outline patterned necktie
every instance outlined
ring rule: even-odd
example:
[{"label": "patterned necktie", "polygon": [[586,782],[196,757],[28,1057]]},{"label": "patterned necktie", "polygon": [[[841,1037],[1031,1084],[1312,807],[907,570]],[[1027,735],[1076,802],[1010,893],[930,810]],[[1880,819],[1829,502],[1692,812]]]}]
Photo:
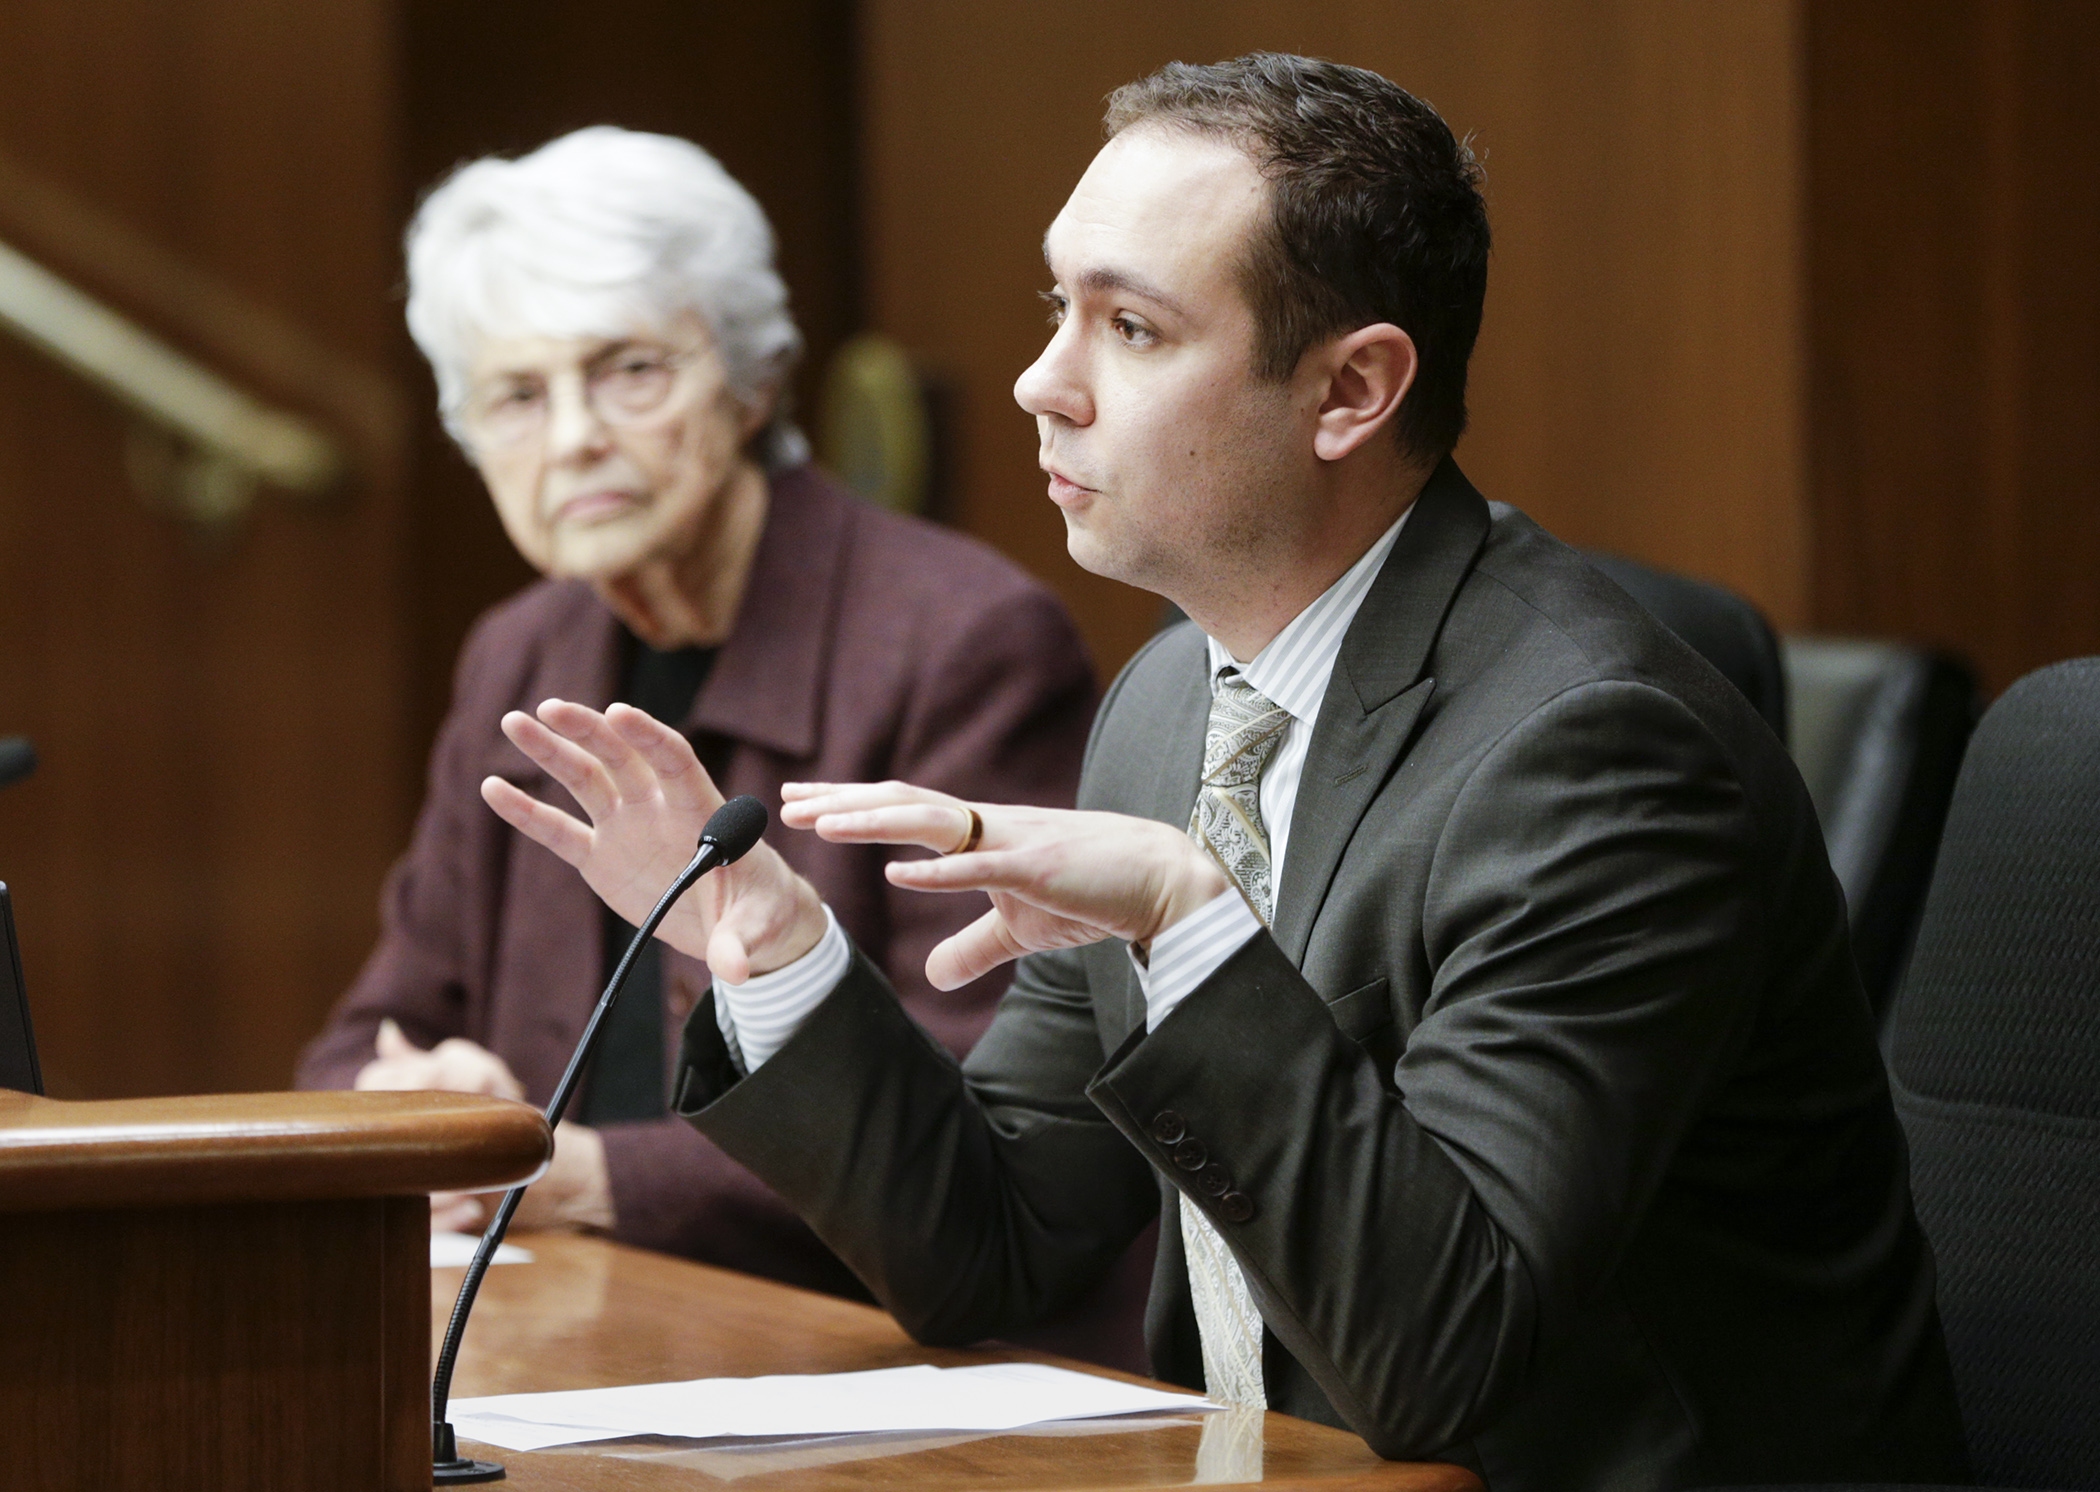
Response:
[{"label": "patterned necktie", "polygon": [[[1215,679],[1200,789],[1188,830],[1232,877],[1266,926],[1272,915],[1271,854],[1259,802],[1259,781],[1293,717],[1231,671]],[[1257,1409],[1265,1405],[1261,1352],[1262,1322],[1239,1267],[1213,1225],[1201,1211],[1184,1203],[1178,1211],[1202,1349],[1207,1394],[1221,1403]]]}]

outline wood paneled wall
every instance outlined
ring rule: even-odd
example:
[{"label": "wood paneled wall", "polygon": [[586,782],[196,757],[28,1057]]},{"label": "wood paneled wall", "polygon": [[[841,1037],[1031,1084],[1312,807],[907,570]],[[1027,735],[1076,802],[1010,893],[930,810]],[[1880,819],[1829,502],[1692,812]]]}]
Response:
[{"label": "wood paneled wall", "polygon": [[2100,651],[2100,8],[2081,0],[1939,0],[1910,6],[1834,0],[1807,8],[1808,186],[1815,619],[1829,629],[1924,638],[1970,654],[1994,690],[2047,661]]},{"label": "wood paneled wall", "polygon": [[[285,1085],[288,1058],[364,953],[374,930],[373,893],[403,824],[401,484],[368,450],[358,483],[317,509],[270,501],[236,540],[211,544],[142,505],[123,473],[124,420],[106,399],[13,344],[0,345],[0,729],[33,735],[45,761],[36,777],[0,792],[0,873],[16,894],[31,996],[54,1091],[89,1097]],[[91,207],[359,367],[390,361],[394,104],[391,8],[370,0],[306,7],[261,0],[204,0],[174,8],[116,0],[17,0],[0,9],[0,147],[22,172]],[[197,347],[150,304],[125,306],[163,334]],[[37,246],[60,271],[96,278],[55,243]]]},{"label": "wood paneled wall", "polygon": [[946,374],[958,389],[958,518],[1053,580],[1079,615],[1105,671],[1114,670],[1153,627],[1155,599],[1082,573],[1063,554],[1062,524],[1043,496],[1029,420],[1011,403],[1010,383],[1042,344],[1040,235],[1099,143],[1100,101],[1110,89],[1174,58],[1204,62],[1262,47],[1327,55],[1376,69],[1435,103],[1485,161],[1497,244],[1461,462],[1489,495],[1517,503],[1572,541],[1614,549],[1730,583],[1791,625],[1806,620],[1795,9],[1779,0],[1708,7],[1633,0],[1575,6],[1495,0],[1465,5],[1357,0],[1287,9],[1253,0],[1077,0],[1050,10],[939,0],[865,0],[867,296],[872,319]]},{"label": "wood paneled wall", "polygon": [[639,0],[608,14],[540,0],[340,0],[318,8],[288,0],[20,0],[0,8],[0,233],[225,374],[320,419],[358,448],[360,480],[317,509],[269,502],[242,531],[206,543],[136,497],[122,468],[126,421],[106,398],[15,343],[0,338],[0,734],[31,734],[45,759],[37,776],[0,793],[0,876],[14,889],[35,1016],[53,1091],[81,1098],[287,1086],[294,1057],[371,947],[382,873],[404,843],[457,644],[471,616],[526,578],[472,476],[436,428],[429,382],[401,328],[399,235],[417,194],[460,158],[529,148],[578,124],[606,121],[685,134],[712,148],[760,196],[782,232],[783,264],[816,366],[855,322],[853,21],[849,0],[786,0],[760,9]]}]

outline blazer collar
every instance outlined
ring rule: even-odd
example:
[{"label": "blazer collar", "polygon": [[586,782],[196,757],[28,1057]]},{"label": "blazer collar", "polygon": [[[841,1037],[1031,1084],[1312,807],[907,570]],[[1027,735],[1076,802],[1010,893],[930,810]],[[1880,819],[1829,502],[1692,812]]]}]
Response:
[{"label": "blazer collar", "polygon": [[1432,474],[1344,639],[1308,749],[1292,820],[1290,857],[1273,925],[1274,937],[1294,963],[1302,963],[1314,915],[1323,901],[1356,824],[1398,761],[1435,686],[1425,669],[1450,607],[1490,530],[1487,505],[1448,456]]},{"label": "blazer collar", "polygon": [[851,500],[806,464],[774,475],[770,489],[770,508],[738,617],[684,723],[687,729],[723,735],[803,759],[816,753],[852,513]]}]

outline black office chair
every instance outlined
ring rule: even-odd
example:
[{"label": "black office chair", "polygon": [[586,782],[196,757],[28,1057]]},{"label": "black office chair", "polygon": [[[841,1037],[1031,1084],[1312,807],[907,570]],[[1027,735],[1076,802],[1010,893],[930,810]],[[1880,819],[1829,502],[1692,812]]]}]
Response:
[{"label": "black office chair", "polygon": [[1975,1474],[1986,1487],[2100,1490],[2100,658],[2048,667],[2020,681],[1985,714],[1961,768],[1914,954],[1893,1019],[1892,1071],[1897,1107],[1910,1139],[1917,1211],[1938,1258],[1940,1305]]},{"label": "black office chair", "polygon": [[1753,604],[1721,586],[1651,567],[1615,554],[1587,550],[1583,556],[1720,672],[1746,696],[1782,742],[1788,739],[1788,700],[1778,640],[1768,622]]},{"label": "black office chair", "polygon": [[1790,636],[1782,645],[1791,727],[1789,745],[1816,804],[1833,868],[1847,896],[1855,960],[1874,1011],[1884,1023],[1911,948],[1958,768],[1981,707],[1976,678],[1966,665],[1943,653],[1896,643]]}]

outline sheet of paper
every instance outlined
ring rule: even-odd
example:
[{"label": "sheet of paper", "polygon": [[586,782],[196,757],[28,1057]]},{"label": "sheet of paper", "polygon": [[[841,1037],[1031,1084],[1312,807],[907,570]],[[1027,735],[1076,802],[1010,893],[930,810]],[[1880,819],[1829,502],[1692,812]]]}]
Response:
[{"label": "sheet of paper", "polygon": [[507,1395],[453,1401],[449,1415],[459,1436],[522,1451],[638,1434],[686,1438],[771,1437],[928,1431],[1003,1431],[1046,1422],[1149,1412],[1205,1410],[1218,1407],[1195,1395],[1163,1391],[1079,1372],[1025,1362],[945,1369],[925,1365],[839,1374],[707,1379],[602,1389]]},{"label": "sheet of paper", "polygon": [[[464,1267],[469,1264],[480,1241],[479,1236],[441,1230],[430,1235],[430,1268]],[[499,1245],[491,1265],[533,1262],[534,1256],[528,1249],[505,1242]]]}]

